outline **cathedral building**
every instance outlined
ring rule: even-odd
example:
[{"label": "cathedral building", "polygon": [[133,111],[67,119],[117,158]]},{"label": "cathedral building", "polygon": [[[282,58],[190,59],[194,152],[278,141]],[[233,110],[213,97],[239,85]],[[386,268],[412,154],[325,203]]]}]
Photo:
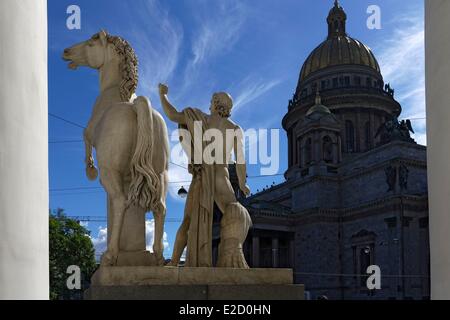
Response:
[{"label": "cathedral building", "polygon": [[[418,144],[411,138],[412,126],[409,120],[398,121],[403,108],[395,99],[394,91],[384,80],[375,55],[365,44],[349,36],[346,29],[347,14],[336,0],[327,18],[328,36],[308,57],[301,68],[297,87],[282,122],[288,138],[288,168],[285,174],[286,182],[270,187],[242,201],[251,214],[254,225],[245,244],[245,254],[251,267],[294,268],[295,283],[302,283],[312,300],[324,296],[333,299],[429,299],[429,246],[426,147]],[[379,265],[381,273],[381,290],[367,289],[367,268],[372,265]]]}]

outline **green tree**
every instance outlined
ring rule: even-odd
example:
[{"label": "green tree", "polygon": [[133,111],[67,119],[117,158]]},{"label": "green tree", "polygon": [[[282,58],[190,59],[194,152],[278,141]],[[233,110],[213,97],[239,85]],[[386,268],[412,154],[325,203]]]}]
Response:
[{"label": "green tree", "polygon": [[[90,279],[96,268],[95,251],[91,240],[89,236],[89,231],[77,221],[66,216],[63,209],[59,209],[49,214],[49,240],[50,262],[50,299],[81,299],[83,291],[87,288]],[[79,267],[81,271],[81,290],[69,290],[66,284],[67,278],[71,275],[66,273],[67,269],[70,265],[75,265]]]}]

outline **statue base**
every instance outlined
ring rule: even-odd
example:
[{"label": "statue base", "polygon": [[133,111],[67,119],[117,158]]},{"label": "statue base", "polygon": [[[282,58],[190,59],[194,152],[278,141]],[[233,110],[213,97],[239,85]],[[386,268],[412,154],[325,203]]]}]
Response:
[{"label": "statue base", "polygon": [[91,286],[85,293],[85,299],[92,300],[304,300],[304,285],[293,285],[293,274],[291,269],[243,269],[221,268],[155,267],[100,267],[94,274],[91,281]]},{"label": "statue base", "polygon": [[[118,255],[117,262],[117,266],[121,267],[130,266],[154,266],[158,265],[157,259],[155,255],[149,251],[142,250],[144,251],[120,251]],[[104,268],[103,266],[99,269]]]}]

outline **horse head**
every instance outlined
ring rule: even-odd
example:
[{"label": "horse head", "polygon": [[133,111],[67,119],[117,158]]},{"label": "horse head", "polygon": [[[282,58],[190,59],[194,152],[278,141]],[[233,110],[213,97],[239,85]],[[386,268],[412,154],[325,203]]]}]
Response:
[{"label": "horse head", "polygon": [[122,101],[129,101],[137,87],[138,79],[138,72],[137,68],[138,62],[135,52],[128,42],[119,36],[112,36],[102,30],[87,40],[65,49],[62,58],[69,63],[69,69],[77,69],[78,66],[85,66],[102,71],[101,80],[106,85],[103,87],[109,87],[113,84],[120,86],[120,92]]},{"label": "horse head", "polygon": [[94,34],[91,38],[87,40],[74,45],[70,47],[65,49],[63,53],[63,59],[69,62],[69,69],[75,69],[79,66],[86,66],[95,69],[99,69],[106,63],[108,47],[109,47],[108,36],[106,32],[102,30],[98,33]]}]

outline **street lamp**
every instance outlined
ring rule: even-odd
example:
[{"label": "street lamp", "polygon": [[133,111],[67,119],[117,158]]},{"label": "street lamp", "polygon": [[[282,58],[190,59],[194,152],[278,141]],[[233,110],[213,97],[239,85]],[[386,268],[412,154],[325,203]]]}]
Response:
[{"label": "street lamp", "polygon": [[183,185],[179,190],[178,193],[179,196],[184,199],[185,198],[186,198],[188,193],[186,189],[185,189]]}]

